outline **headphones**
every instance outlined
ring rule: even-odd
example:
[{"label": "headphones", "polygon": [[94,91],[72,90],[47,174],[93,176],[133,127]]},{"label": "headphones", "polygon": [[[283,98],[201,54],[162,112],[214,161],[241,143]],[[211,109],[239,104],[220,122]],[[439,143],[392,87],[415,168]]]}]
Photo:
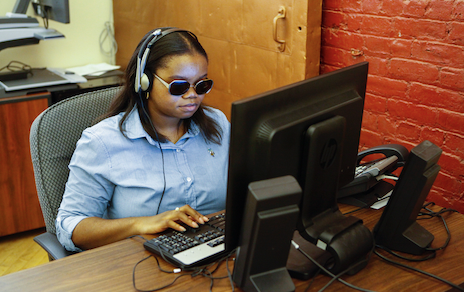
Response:
[{"label": "headphones", "polygon": [[152,80],[151,74],[146,75],[145,69],[147,61],[151,48],[158,40],[167,35],[174,32],[189,32],[186,30],[175,28],[159,28],[154,31],[149,35],[140,48],[137,57],[136,63],[137,69],[136,67],[135,88],[135,92],[140,94],[149,90],[151,84],[150,80]]}]

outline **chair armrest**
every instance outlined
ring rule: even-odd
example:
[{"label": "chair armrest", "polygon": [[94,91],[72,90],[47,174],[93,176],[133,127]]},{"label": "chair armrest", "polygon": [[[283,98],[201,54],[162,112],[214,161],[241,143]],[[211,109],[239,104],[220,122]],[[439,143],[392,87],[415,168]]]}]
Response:
[{"label": "chair armrest", "polygon": [[56,235],[48,232],[35,236],[34,241],[37,243],[48,253],[50,261],[66,257],[67,256],[74,254],[76,252],[71,252],[66,250],[57,239]]}]

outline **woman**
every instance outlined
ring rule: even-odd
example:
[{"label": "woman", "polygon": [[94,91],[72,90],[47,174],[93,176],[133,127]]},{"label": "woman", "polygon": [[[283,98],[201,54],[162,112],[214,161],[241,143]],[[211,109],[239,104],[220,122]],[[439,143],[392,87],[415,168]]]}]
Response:
[{"label": "woman", "polygon": [[[70,173],[56,222],[58,239],[66,249],[73,251],[85,250],[120,240],[136,234],[154,234],[170,228],[181,231],[186,230],[178,223],[182,222],[194,228],[208,220],[204,215],[222,210],[225,205],[230,124],[222,112],[202,105],[203,98],[212,86],[212,81],[207,78],[208,60],[206,52],[192,33],[181,30],[168,28],[150,32],[140,42],[127,67],[125,74],[125,87],[112,104],[105,119],[84,131],[69,165]],[[142,59],[144,52],[148,56],[145,63]]]}]

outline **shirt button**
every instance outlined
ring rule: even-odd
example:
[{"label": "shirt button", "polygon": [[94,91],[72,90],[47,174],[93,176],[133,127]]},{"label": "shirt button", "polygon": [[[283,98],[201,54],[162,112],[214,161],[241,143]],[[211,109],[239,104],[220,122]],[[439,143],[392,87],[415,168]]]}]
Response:
[{"label": "shirt button", "polygon": [[187,181],[190,182],[192,181],[192,178],[191,177],[187,177]]}]

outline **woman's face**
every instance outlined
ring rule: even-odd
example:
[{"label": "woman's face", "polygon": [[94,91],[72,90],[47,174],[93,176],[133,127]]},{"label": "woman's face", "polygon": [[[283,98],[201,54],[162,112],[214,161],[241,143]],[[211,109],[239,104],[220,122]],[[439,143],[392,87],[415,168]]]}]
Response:
[{"label": "woman's face", "polygon": [[[190,87],[188,91],[182,95],[177,96],[170,94],[169,90],[161,81],[154,77],[153,80],[153,85],[148,102],[148,107],[150,110],[150,114],[154,119],[159,121],[163,120],[168,121],[168,120],[177,121],[191,117],[199,107],[204,98],[204,95],[198,95],[193,87]],[[157,70],[156,75],[169,84],[174,80],[184,80],[193,85],[199,81],[207,77],[207,70],[208,64],[204,55],[196,54],[187,54],[169,57],[165,66]]]}]

